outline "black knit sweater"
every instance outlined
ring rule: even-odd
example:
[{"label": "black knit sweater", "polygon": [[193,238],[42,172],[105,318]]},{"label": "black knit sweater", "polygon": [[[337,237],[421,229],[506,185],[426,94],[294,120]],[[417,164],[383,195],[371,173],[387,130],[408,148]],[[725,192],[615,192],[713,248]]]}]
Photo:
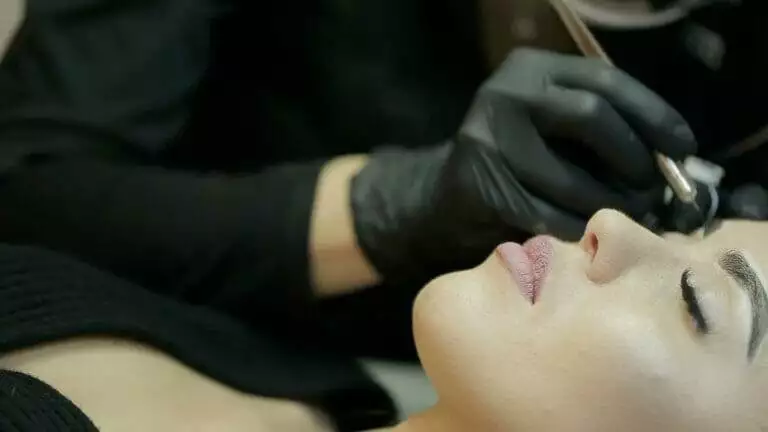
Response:
[{"label": "black knit sweater", "polygon": [[[338,430],[347,431],[367,429],[390,424],[394,418],[394,408],[388,396],[368,378],[353,360],[285,342],[204,307],[188,305],[158,295],[76,261],[48,251],[26,247],[0,246],[0,353],[48,342],[84,335],[108,335],[145,343],[161,350],[189,366],[231,387],[252,394],[301,401],[321,409],[334,419]],[[96,431],[86,415],[53,388],[31,377],[14,372],[0,372],[0,431]]]}]

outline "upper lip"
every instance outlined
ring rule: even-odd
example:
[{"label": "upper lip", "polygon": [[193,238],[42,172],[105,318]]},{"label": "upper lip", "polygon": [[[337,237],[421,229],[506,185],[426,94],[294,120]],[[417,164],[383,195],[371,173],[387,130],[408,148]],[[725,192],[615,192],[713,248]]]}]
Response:
[{"label": "upper lip", "polygon": [[514,278],[518,287],[526,298],[532,303],[536,303],[548,272],[553,246],[550,238],[542,236],[532,238],[523,244],[511,242],[499,245],[496,250],[504,265]]}]

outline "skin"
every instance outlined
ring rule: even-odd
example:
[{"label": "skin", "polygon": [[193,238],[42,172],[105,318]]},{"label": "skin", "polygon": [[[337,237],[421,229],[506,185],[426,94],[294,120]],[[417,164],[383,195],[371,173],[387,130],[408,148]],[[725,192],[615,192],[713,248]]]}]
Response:
[{"label": "skin", "polygon": [[[556,256],[540,302],[532,307],[516,291],[505,268],[493,254],[482,266],[466,272],[444,276],[429,285],[418,299],[415,315],[417,341],[428,372],[441,396],[438,405],[395,429],[399,432],[520,431],[640,430],[757,431],[768,422],[761,415],[768,377],[762,352],[751,363],[743,357],[749,327],[746,296],[714,265],[720,250],[734,247],[749,250],[759,263],[768,262],[768,229],[761,223],[730,222],[706,241],[693,245],[689,239],[670,236],[665,243],[613,213],[600,213],[592,221],[593,232],[603,234],[593,255],[587,245],[556,244]],[[331,430],[317,414],[295,403],[240,394],[211,381],[163,354],[143,346],[110,339],[80,339],[4,355],[0,366],[28,371],[67,393],[106,430],[137,430],[137,424],[167,430],[188,430],[190,422],[206,425],[212,430]],[[313,283],[318,296],[334,296],[375,282],[378,277],[356,247],[345,194],[331,184],[345,181],[365,162],[355,158],[328,164],[319,183],[310,239]],[[491,65],[499,64],[510,48],[509,21],[503,13],[511,2],[483,0],[484,34]],[[679,299],[679,274],[686,266],[694,269],[694,280],[717,332],[712,336],[698,337]],[[21,1],[0,4],[0,48],[1,56],[20,20]],[[124,403],[109,404],[117,392]],[[103,379],[92,379],[95,370]],[[94,368],[107,363],[111,368]]]},{"label": "skin", "polygon": [[[200,430],[264,432],[279,431],[330,432],[333,428],[325,416],[313,408],[294,401],[264,397],[243,393],[210,378],[161,351],[137,342],[105,337],[82,337],[40,345],[0,355],[0,368],[21,371],[41,379],[67,396],[90,417],[101,430],[111,432],[134,431],[189,431],[192,423]],[[341,295],[375,283],[379,278],[356,244],[348,191],[351,178],[368,161],[364,155],[353,155],[330,160],[323,169],[318,180],[311,222],[309,245],[310,264],[314,293],[319,298]]]},{"label": "skin", "polygon": [[350,200],[351,179],[367,164],[368,157],[364,155],[351,155],[333,159],[325,165],[319,177],[313,207],[309,237],[309,246],[310,268],[313,288],[315,295],[322,298],[347,294],[379,283],[381,279],[375,269],[367,260],[357,243]]},{"label": "skin", "polygon": [[[759,350],[752,360],[747,358],[747,346],[751,329],[751,307],[747,294],[717,263],[725,250],[736,248],[749,255],[753,266],[768,264],[768,230],[764,223],[729,222],[703,242],[675,235],[659,238],[614,210],[596,213],[579,244],[554,243],[554,252],[539,298],[534,306],[521,294],[504,261],[495,253],[477,268],[440,277],[429,284],[418,296],[414,311],[414,333],[422,362],[440,397],[437,406],[399,426],[398,432],[456,431],[481,430],[490,432],[577,431],[760,431],[767,426],[764,401],[768,391],[768,355]],[[692,272],[690,280],[711,330],[707,335],[700,334],[683,301],[680,286],[681,275],[687,268]]]},{"label": "skin", "polygon": [[16,33],[20,25],[24,12],[24,3],[20,0],[0,0],[0,58],[2,58],[6,51],[13,37]]},{"label": "skin", "polygon": [[[760,350],[752,361],[746,358],[750,311],[747,296],[716,264],[722,249],[745,249],[757,264],[768,262],[768,224],[729,221],[703,242],[677,235],[658,238],[614,211],[603,211],[594,216],[580,245],[555,242],[553,258],[539,299],[534,306],[520,294],[505,263],[494,253],[478,268],[437,278],[422,291],[415,304],[414,329],[421,360],[440,397],[436,406],[393,429],[398,432],[460,432],[471,430],[515,432],[626,431],[759,431],[768,423],[763,404],[768,386],[768,357]],[[320,415],[296,403],[242,394],[195,372],[163,353],[134,343],[109,339],[76,339],[10,353],[0,358],[0,366],[36,375],[67,395],[106,431],[149,429],[162,425],[162,430],[186,430],[191,422],[218,430],[279,430],[332,431]],[[699,335],[681,300],[680,276],[684,269],[691,269],[693,283],[713,334]]]},{"label": "skin", "polygon": [[83,411],[102,432],[160,431],[167,432],[270,432],[279,431],[332,432],[333,428],[323,414],[298,402],[247,394],[227,386],[206,376],[157,349],[131,341],[102,337],[82,337],[37,346],[4,354],[0,359],[0,368],[20,371],[39,378],[65,395]]}]

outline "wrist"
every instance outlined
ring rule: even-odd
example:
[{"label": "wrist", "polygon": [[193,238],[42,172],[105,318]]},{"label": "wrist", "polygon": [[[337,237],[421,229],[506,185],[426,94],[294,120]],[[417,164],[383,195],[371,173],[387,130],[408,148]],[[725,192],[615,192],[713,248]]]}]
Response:
[{"label": "wrist", "polygon": [[359,246],[356,234],[350,199],[350,191],[352,179],[368,162],[368,157],[363,155],[354,155],[336,158],[330,161],[322,168],[317,185],[310,229],[310,266],[314,290],[319,297],[325,297],[345,294],[364,287],[377,284],[381,279]]}]

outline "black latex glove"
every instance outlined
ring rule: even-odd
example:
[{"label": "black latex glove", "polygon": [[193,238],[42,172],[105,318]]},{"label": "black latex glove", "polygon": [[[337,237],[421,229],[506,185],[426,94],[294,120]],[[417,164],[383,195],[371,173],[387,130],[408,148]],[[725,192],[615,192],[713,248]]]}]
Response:
[{"label": "black latex glove", "polygon": [[532,233],[545,233],[568,239],[578,239],[590,215],[604,207],[619,208],[637,219],[653,211],[664,185],[650,152],[656,149],[676,159],[696,152],[697,145],[690,129],[678,112],[634,79],[600,61],[523,48],[514,52],[480,90],[457,136],[448,144],[425,151],[391,150],[377,153],[352,182],[352,203],[359,242],[374,266],[388,279],[403,278],[421,282],[440,273],[475,265],[501,241],[520,240]]}]

